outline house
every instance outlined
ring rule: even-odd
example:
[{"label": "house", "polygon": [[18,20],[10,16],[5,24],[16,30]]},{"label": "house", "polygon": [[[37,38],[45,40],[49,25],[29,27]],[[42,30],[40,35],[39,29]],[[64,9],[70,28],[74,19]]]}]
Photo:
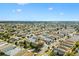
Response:
[{"label": "house", "polygon": [[9,48],[11,49],[4,54],[6,54],[12,56],[21,51],[23,49],[16,47],[18,48],[14,47],[13,49]]},{"label": "house", "polygon": [[19,51],[19,52],[14,55],[16,56],[33,56],[33,52],[25,50],[21,50],[23,51]]},{"label": "house", "polygon": [[9,45],[8,46],[1,50],[1,51],[6,53],[6,52],[15,48],[15,46]]}]

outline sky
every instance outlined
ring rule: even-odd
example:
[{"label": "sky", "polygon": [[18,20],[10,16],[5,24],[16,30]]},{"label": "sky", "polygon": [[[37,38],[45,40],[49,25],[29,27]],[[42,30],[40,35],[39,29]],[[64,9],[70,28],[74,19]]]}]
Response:
[{"label": "sky", "polygon": [[79,21],[79,3],[0,3],[0,21]]}]

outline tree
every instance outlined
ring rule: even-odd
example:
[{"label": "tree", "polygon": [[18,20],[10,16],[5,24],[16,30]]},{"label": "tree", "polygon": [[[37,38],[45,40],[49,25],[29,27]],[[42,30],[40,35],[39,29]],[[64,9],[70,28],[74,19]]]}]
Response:
[{"label": "tree", "polygon": [[67,56],[74,56],[74,52],[70,52],[72,53],[68,52],[64,55]]},{"label": "tree", "polygon": [[30,45],[32,49],[35,49],[35,52],[39,52],[41,49],[41,45],[36,43],[31,42]]},{"label": "tree", "polygon": [[55,56],[54,50],[53,49],[49,55],[50,56]]},{"label": "tree", "polygon": [[30,45],[32,49],[35,48],[37,48],[37,44],[32,42],[31,41]]},{"label": "tree", "polygon": [[18,45],[18,42],[15,42],[15,45]]},{"label": "tree", "polygon": [[79,41],[77,41],[75,45],[77,46],[75,47],[79,47]]},{"label": "tree", "polygon": [[25,40],[24,39],[23,45],[24,43],[24,48],[29,48],[30,47],[30,43]]}]

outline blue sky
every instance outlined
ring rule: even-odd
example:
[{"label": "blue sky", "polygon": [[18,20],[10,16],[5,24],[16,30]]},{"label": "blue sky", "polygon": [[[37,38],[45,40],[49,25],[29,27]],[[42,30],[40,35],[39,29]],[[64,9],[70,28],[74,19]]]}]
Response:
[{"label": "blue sky", "polygon": [[78,21],[79,19],[79,4],[77,3],[25,3],[27,4],[23,3],[25,4],[21,3],[5,3],[1,4],[0,2],[0,21]]}]

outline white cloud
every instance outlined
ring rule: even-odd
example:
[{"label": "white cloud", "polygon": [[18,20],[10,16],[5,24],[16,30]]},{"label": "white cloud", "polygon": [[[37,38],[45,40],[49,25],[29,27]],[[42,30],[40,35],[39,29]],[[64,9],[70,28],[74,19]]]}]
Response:
[{"label": "white cloud", "polygon": [[49,10],[53,10],[53,8],[51,7],[49,8],[47,9]]},{"label": "white cloud", "polygon": [[12,12],[15,13],[13,12],[18,13],[19,13],[23,10],[21,9],[13,9]]},{"label": "white cloud", "polygon": [[62,12],[60,12],[60,15],[63,16],[65,14]]},{"label": "white cloud", "polygon": [[23,6],[27,4],[30,4],[28,3],[17,3],[17,5],[22,5]]},{"label": "white cloud", "polygon": [[14,13],[15,11],[13,8],[12,12]]},{"label": "white cloud", "polygon": [[23,10],[21,9],[16,9],[16,12],[21,12]]}]

